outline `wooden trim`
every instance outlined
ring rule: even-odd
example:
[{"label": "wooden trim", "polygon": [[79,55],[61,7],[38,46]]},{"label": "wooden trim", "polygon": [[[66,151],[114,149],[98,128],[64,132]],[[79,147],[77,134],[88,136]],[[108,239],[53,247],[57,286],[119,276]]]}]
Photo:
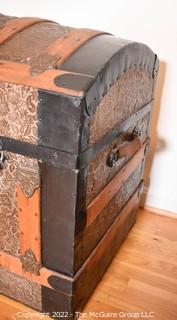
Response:
[{"label": "wooden trim", "polygon": [[35,275],[29,272],[24,271],[21,264],[20,259],[14,256],[8,254],[4,252],[0,251],[0,266],[1,266],[6,269],[13,273],[14,273],[28,280],[33,281],[41,285],[45,286],[49,288],[52,288],[48,281],[48,278],[52,276],[56,276],[64,280],[72,285],[72,278],[63,274],[55,272],[44,267],[43,266],[40,270],[40,275]]},{"label": "wooden trim", "polygon": [[10,38],[19,32],[35,24],[42,22],[49,21],[45,19],[26,17],[22,17],[24,18],[16,18],[7,22],[4,27],[0,29],[0,44],[2,44]]},{"label": "wooden trim", "polygon": [[2,60],[0,60],[0,81],[10,83],[25,85],[30,86],[36,88],[48,90],[55,92],[62,93],[67,95],[81,97],[84,95],[83,91],[78,91],[66,88],[56,86],[54,82],[54,78],[61,75],[66,74],[71,74],[70,72],[58,70],[47,70],[45,71],[41,74],[34,76],[33,77],[30,73],[30,67],[29,65],[20,63]]},{"label": "wooden trim", "polygon": [[26,251],[30,249],[33,253],[38,263],[41,263],[41,232],[40,223],[41,225],[40,216],[40,188],[38,188],[30,198],[27,198],[22,191],[20,187],[21,186],[17,186],[17,190],[16,191],[17,195],[17,199],[19,211],[18,215],[19,217],[20,239],[20,249],[21,255],[25,255]]},{"label": "wooden trim", "polygon": [[139,206],[143,209],[150,212],[155,214],[164,216],[172,218],[177,219],[177,213],[175,213],[162,209],[147,205],[143,206]]},{"label": "wooden trim", "polygon": [[56,40],[53,44],[48,47],[45,51],[48,54],[54,56],[58,58],[57,65],[58,67],[63,64],[66,59],[70,56],[78,49],[82,46],[89,40],[99,35],[107,34],[109,33],[94,30],[86,29],[74,29],[66,35],[63,36]]},{"label": "wooden trim", "polygon": [[127,180],[129,176],[133,173],[136,168],[143,159],[145,155],[145,150],[147,145],[149,141],[149,139],[147,139],[140,150],[135,154],[115,176],[108,184],[99,194],[90,204],[87,208],[87,218],[86,227],[88,227],[96,218],[103,209],[109,202],[122,186],[123,182]]}]

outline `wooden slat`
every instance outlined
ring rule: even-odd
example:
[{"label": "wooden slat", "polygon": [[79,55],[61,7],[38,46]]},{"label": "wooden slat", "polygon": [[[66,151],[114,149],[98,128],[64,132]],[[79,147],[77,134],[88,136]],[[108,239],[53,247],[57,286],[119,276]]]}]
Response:
[{"label": "wooden slat", "polygon": [[124,181],[126,181],[130,175],[131,175],[143,159],[144,157],[145,149],[149,140],[148,138],[147,140],[142,147],[131,159],[115,176],[108,184],[99,194],[90,204],[87,208],[87,222],[86,226],[89,226],[96,218],[103,209],[105,207],[118,191],[121,187]]},{"label": "wooden slat", "polygon": [[72,96],[76,96],[80,97],[84,95],[83,91],[78,91],[61,87],[56,86],[54,82],[54,78],[67,73],[72,74],[66,71],[54,70],[47,70],[45,71],[41,74],[34,76],[31,75],[29,70],[30,66],[26,64],[18,63],[9,61],[1,60],[0,61],[0,81],[5,82],[24,85],[30,86],[36,88],[49,90],[55,92],[61,93]]},{"label": "wooden slat", "polygon": [[57,273],[44,267],[43,266],[40,270],[40,275],[36,275],[29,272],[24,271],[22,267],[22,265],[19,258],[16,257],[8,254],[4,252],[0,251],[0,266],[1,266],[9,271],[14,273],[28,280],[33,281],[41,285],[51,288],[50,284],[49,284],[47,279],[52,276],[57,276],[60,278],[65,280],[70,283],[72,282],[72,278],[68,276],[62,275],[64,274]]},{"label": "wooden slat", "polygon": [[74,29],[74,30],[56,40],[56,41],[45,50],[45,52],[58,58],[57,66],[59,66],[70,56],[78,49],[82,46],[89,40],[99,35],[107,34],[109,34],[101,31],[92,30],[88,29]]},{"label": "wooden slat", "polygon": [[2,44],[10,38],[19,32],[35,24],[42,22],[49,21],[45,19],[36,18],[24,17],[22,18],[16,18],[8,21],[3,28],[0,29],[0,44]]},{"label": "wooden slat", "polygon": [[41,225],[40,216],[40,188],[38,188],[30,198],[27,198],[22,191],[20,187],[21,186],[17,186],[17,190],[16,190],[18,206],[19,211],[18,214],[19,219],[20,239],[20,249],[21,255],[24,255],[27,250],[31,249],[34,255],[38,263],[42,262],[41,261],[41,232],[40,223]]}]

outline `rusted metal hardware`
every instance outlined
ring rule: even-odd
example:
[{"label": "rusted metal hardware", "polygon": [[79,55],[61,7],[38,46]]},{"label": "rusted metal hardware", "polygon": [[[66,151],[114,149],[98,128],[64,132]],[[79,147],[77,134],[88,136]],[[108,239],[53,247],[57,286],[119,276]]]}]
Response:
[{"label": "rusted metal hardware", "polygon": [[0,143],[0,170],[2,170],[3,169],[5,160],[9,159],[7,158],[9,157],[5,156],[3,147]]},{"label": "rusted metal hardware", "polygon": [[125,138],[125,142],[124,142],[119,146],[114,148],[108,156],[107,161],[107,165],[110,167],[114,167],[118,164],[119,160],[125,157],[130,157],[134,154],[140,149],[142,145],[140,137],[140,133],[134,130],[131,135],[128,133],[124,134]]},{"label": "rusted metal hardware", "polygon": [[40,265],[37,261],[35,256],[32,250],[30,249],[28,249],[25,253],[25,254],[20,257],[20,262],[21,260],[23,270],[27,272],[29,272],[35,275],[39,275]]}]

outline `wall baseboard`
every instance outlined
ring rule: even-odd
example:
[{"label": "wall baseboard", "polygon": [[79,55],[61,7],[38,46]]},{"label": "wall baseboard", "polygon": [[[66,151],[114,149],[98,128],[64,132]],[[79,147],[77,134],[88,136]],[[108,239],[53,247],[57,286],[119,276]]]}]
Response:
[{"label": "wall baseboard", "polygon": [[145,210],[153,213],[159,215],[161,215],[177,219],[177,213],[175,213],[161,209],[147,205],[140,205],[140,209],[141,208]]}]

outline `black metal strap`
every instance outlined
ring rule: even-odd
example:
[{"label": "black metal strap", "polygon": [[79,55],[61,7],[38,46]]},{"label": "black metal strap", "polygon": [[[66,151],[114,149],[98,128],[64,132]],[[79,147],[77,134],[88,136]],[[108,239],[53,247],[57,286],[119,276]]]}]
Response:
[{"label": "black metal strap", "polygon": [[38,161],[43,161],[49,164],[59,168],[65,168],[76,169],[77,155],[50,148],[43,146],[35,145],[25,142],[20,141],[13,139],[1,136],[0,137],[0,145],[2,149],[2,150],[14,153],[23,155],[29,157],[38,159]]}]

